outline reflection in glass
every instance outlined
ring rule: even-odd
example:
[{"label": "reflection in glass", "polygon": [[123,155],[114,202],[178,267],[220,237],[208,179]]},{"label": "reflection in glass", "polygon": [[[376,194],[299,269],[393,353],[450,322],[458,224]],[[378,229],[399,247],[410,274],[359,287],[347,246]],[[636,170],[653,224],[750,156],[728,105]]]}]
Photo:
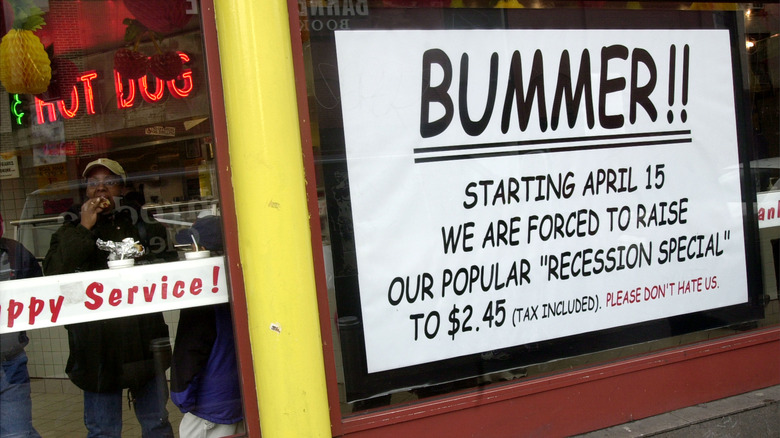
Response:
[{"label": "reflection in glass", "polygon": [[[0,153],[2,164],[0,207],[5,219],[5,233],[27,247],[46,276],[9,282],[0,289],[4,316],[8,303],[19,303],[21,310],[13,328],[6,317],[0,317],[4,337],[24,329],[31,340],[26,348],[32,392],[33,424],[42,436],[77,434],[99,427],[94,418],[110,417],[103,427],[126,436],[141,436],[141,428],[164,428],[163,436],[177,436],[186,411],[191,418],[183,424],[200,424],[207,418],[240,432],[243,415],[238,384],[227,281],[217,180],[208,88],[198,3],[170,0],[149,5],[137,0],[76,2],[55,0],[30,2],[2,2],[8,8],[0,27],[3,35],[14,33],[40,46],[35,59],[51,67],[45,90],[20,89],[5,72],[26,71],[21,54],[1,48]],[[215,325],[197,326],[210,334],[199,338],[205,357],[192,357],[175,348],[180,336],[186,346],[188,333],[178,331],[180,320],[187,322],[189,312],[211,315]],[[233,390],[221,397],[228,409],[215,413],[212,406],[189,402],[189,397],[208,392],[215,379]],[[128,411],[128,396],[135,408]]]}]

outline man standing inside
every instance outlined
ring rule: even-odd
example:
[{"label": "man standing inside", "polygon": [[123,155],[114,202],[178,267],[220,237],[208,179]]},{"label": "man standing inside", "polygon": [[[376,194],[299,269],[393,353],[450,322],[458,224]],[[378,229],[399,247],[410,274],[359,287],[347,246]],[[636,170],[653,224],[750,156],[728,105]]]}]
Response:
[{"label": "man standing inside", "polygon": [[[184,414],[179,427],[179,436],[190,438],[213,438],[236,435],[245,432],[238,370],[230,305],[226,304],[181,309],[171,367],[171,399]],[[223,252],[222,225],[219,216],[205,216],[197,219],[190,229],[181,231],[176,235],[177,243],[188,243],[194,241],[214,254]]]},{"label": "man standing inside", "polygon": [[[168,397],[167,388],[159,388],[154,377],[155,369],[150,342],[160,338],[169,339],[168,329],[161,312],[106,320],[67,325],[70,353],[65,370],[72,382],[84,391],[84,420],[90,437],[121,437],[123,389],[128,388],[137,419],[141,425],[143,438],[174,437],[165,406]],[[73,220],[65,223],[52,237],[50,247],[44,261],[44,273],[48,275],[106,269],[108,253],[97,248],[97,240],[120,242],[129,237],[139,241],[139,235],[129,214],[116,211],[116,203],[126,182],[126,174],[121,165],[112,159],[100,158],[89,163],[83,173],[86,185],[86,201],[72,213]]]}]

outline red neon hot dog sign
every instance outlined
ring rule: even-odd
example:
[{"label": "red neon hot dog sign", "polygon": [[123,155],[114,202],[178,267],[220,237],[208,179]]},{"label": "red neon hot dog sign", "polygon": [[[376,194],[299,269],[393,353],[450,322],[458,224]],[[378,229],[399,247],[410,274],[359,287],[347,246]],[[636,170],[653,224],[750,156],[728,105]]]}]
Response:
[{"label": "red neon hot dog sign", "polygon": [[[113,70],[114,87],[118,109],[125,109],[133,107],[139,94],[144,101],[155,104],[164,98],[166,88],[174,98],[181,99],[187,98],[192,93],[194,86],[192,70],[187,68],[175,79],[167,81],[151,76],[153,81],[149,80],[150,76],[144,76],[136,80],[124,80],[117,71]],[[38,125],[58,120],[58,113],[64,119],[72,119],[77,115],[80,105],[78,90],[78,83],[71,90],[69,105],[62,99],[51,102],[47,102],[35,97],[35,108]],[[85,99],[86,114],[95,114],[93,82],[98,76],[97,72],[93,70],[81,74],[78,79],[83,88]],[[177,52],[185,65],[190,61],[189,56],[182,52]]]}]

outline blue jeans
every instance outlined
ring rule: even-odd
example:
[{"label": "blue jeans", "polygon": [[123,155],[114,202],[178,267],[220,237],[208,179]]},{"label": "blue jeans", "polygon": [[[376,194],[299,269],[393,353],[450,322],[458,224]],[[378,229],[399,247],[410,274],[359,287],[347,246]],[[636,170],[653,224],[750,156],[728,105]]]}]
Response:
[{"label": "blue jeans", "polygon": [[[142,429],[142,437],[147,438],[174,438],[173,431],[168,419],[168,413],[165,406],[168,398],[167,384],[157,379],[152,379],[139,389],[132,392],[134,399],[134,411]],[[87,438],[121,438],[123,391],[119,390],[114,392],[97,393],[84,391],[84,423],[88,430]]]},{"label": "blue jeans", "polygon": [[0,369],[0,437],[4,438],[19,437],[32,437],[41,438],[32,425],[32,406],[29,374],[27,368],[27,355],[22,352],[11,359],[2,361]]}]

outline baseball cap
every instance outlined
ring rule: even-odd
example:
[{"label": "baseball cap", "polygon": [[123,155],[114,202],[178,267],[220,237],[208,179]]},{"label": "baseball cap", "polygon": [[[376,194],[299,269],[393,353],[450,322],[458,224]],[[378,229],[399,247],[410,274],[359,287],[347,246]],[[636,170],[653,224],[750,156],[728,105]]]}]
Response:
[{"label": "baseball cap", "polygon": [[87,164],[87,165],[82,174],[83,178],[87,175],[91,169],[97,166],[101,166],[104,167],[116,175],[120,176],[125,183],[126,181],[126,175],[124,170],[121,165],[117,162],[113,160],[106,158],[99,158]]}]

